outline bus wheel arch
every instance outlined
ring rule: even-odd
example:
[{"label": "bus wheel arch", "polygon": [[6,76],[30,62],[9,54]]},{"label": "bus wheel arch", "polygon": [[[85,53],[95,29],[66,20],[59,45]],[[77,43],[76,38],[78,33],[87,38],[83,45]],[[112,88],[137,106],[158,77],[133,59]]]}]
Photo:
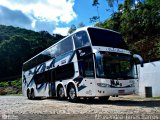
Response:
[{"label": "bus wheel arch", "polygon": [[65,99],[65,89],[62,84],[58,84],[56,91],[57,89],[57,95],[58,99],[63,100]]}]

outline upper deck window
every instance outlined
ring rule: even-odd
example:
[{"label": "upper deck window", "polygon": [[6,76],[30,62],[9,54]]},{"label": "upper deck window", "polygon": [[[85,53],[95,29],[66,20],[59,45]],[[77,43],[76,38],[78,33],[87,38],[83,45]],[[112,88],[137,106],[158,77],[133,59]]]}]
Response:
[{"label": "upper deck window", "polygon": [[56,57],[65,53],[69,51],[73,50],[73,48],[72,37],[69,37],[65,39],[59,43],[49,49],[49,51],[52,57]]},{"label": "upper deck window", "polygon": [[23,70],[25,71],[34,67],[49,60],[53,58],[61,55],[69,51],[73,50],[73,46],[72,37],[69,37],[65,39],[57,44],[46,50],[42,52],[34,58],[29,61],[23,65]]},{"label": "upper deck window", "polygon": [[125,43],[123,39],[122,40],[122,35],[113,31],[106,30],[102,29],[92,28],[88,28],[88,30],[91,40],[93,46],[98,46],[111,47],[115,48],[126,49],[128,50],[128,48]]},{"label": "upper deck window", "polygon": [[85,31],[81,31],[79,32],[78,32],[73,36],[74,40],[76,50],[78,48],[80,48],[85,46],[89,46],[90,44],[87,34]]}]

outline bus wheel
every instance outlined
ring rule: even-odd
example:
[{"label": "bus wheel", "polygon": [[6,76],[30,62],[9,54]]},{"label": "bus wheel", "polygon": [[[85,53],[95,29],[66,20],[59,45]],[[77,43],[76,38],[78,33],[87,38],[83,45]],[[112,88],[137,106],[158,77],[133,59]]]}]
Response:
[{"label": "bus wheel", "polygon": [[31,99],[34,100],[35,98],[35,94],[33,88],[31,91]]},{"label": "bus wheel", "polygon": [[102,96],[104,97],[99,97],[99,100],[103,102],[109,101],[108,100],[110,96]]},{"label": "bus wheel", "polygon": [[70,85],[68,93],[69,100],[72,102],[77,102],[78,100],[75,87],[73,86],[75,85]]},{"label": "bus wheel", "polygon": [[58,86],[58,92],[57,93],[58,99],[63,100],[65,99],[65,94],[64,89],[61,85],[59,88]]},{"label": "bus wheel", "polygon": [[31,97],[31,94],[29,88],[27,91],[27,97],[30,101]]}]

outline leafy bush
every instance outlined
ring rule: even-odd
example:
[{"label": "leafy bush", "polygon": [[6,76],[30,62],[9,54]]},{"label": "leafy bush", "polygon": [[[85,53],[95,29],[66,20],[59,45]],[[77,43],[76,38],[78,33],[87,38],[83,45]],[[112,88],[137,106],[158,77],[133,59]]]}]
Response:
[{"label": "leafy bush", "polygon": [[8,82],[0,82],[0,86],[4,87],[0,89],[0,95],[11,94],[21,94],[22,92],[22,84],[21,77],[20,79],[16,79],[18,80],[11,81],[11,86],[8,85]]},{"label": "leafy bush", "polygon": [[7,87],[8,86],[8,82],[0,82],[0,86],[3,87]]}]

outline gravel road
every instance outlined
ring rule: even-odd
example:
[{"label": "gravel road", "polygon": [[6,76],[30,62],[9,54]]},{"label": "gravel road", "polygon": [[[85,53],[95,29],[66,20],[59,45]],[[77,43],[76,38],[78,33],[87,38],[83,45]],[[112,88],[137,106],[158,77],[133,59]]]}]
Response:
[{"label": "gravel road", "polygon": [[60,101],[56,99],[52,99],[34,100],[28,100],[26,97],[22,96],[0,96],[0,119],[12,119],[16,120],[20,119],[26,120],[30,119],[41,120],[47,119],[57,120],[55,119],[61,120],[65,119],[66,120],[84,120],[88,119],[92,120],[111,119],[147,119],[145,118],[152,119],[160,119],[160,99],[141,98],[137,96],[121,96],[116,98],[112,97],[108,101],[104,103],[101,102],[97,99],[91,101],[81,100],[77,103],[72,103],[67,101]]}]

